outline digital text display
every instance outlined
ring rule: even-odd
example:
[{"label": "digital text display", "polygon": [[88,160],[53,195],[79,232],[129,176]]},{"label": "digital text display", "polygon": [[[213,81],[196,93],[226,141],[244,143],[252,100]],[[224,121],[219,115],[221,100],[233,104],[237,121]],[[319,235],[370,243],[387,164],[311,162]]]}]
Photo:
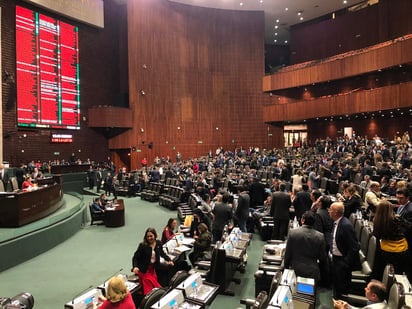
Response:
[{"label": "digital text display", "polygon": [[17,126],[39,128],[80,129],[79,65],[78,28],[34,11],[16,5],[16,45],[17,89]]}]

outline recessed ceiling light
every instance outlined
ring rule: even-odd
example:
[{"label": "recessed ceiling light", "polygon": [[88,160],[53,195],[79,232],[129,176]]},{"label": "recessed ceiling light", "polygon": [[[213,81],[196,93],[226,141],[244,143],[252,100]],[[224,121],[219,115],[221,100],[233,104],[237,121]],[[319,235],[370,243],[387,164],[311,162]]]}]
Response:
[{"label": "recessed ceiling light", "polygon": [[347,4],[347,0],[344,0],[343,3],[346,4]]},{"label": "recessed ceiling light", "polygon": [[277,19],[276,22],[279,23],[279,19]]},{"label": "recessed ceiling light", "polygon": [[275,38],[274,43],[277,43],[277,40]]},{"label": "recessed ceiling light", "polygon": [[240,6],[243,6],[243,2],[240,2]]},{"label": "recessed ceiling light", "polygon": [[263,3],[263,0],[260,0],[260,3]]},{"label": "recessed ceiling light", "polygon": [[285,44],[289,43],[287,42],[289,41],[285,40]]},{"label": "recessed ceiling light", "polygon": [[303,13],[300,11],[296,14],[299,16]]},{"label": "recessed ceiling light", "polygon": [[305,18],[301,17],[300,16],[300,20],[303,20]]},{"label": "recessed ceiling light", "polygon": [[274,25],[276,26],[273,28],[278,29],[278,25]]},{"label": "recessed ceiling light", "polygon": [[288,11],[288,8],[286,6],[285,11]]},{"label": "recessed ceiling light", "polygon": [[279,34],[277,32],[273,35],[277,36]]}]

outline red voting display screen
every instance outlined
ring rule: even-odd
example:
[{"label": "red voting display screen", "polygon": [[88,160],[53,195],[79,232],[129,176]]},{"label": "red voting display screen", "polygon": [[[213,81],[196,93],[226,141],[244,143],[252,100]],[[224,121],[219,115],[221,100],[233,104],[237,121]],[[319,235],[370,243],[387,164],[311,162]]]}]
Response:
[{"label": "red voting display screen", "polygon": [[16,44],[17,76],[17,118],[18,126],[38,128],[49,128],[80,129],[79,69],[78,28],[22,7],[16,6]]}]

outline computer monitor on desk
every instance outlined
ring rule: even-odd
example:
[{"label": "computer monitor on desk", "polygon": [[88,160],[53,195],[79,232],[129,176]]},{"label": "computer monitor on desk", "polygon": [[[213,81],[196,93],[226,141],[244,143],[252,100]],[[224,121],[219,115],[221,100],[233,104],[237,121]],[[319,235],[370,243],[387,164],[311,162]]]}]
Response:
[{"label": "computer monitor on desk", "polygon": [[163,297],[150,308],[155,309],[170,309],[187,308],[200,309],[201,307],[200,305],[192,303],[188,303],[185,299],[182,290],[174,289]]}]

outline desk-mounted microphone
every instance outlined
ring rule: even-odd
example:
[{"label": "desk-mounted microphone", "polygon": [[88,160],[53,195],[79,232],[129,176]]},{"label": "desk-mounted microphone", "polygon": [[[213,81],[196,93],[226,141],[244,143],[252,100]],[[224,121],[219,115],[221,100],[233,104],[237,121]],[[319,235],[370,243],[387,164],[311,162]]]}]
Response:
[{"label": "desk-mounted microphone", "polygon": [[104,281],[103,287],[106,287],[106,283],[108,282],[110,278],[114,277],[114,276],[124,270],[122,269],[124,268],[121,268],[118,270],[109,277]]},{"label": "desk-mounted microphone", "polygon": [[88,286],[88,287],[84,289],[73,297],[72,302],[72,304],[74,304],[74,300],[85,292],[93,287],[93,285],[92,285]]}]

